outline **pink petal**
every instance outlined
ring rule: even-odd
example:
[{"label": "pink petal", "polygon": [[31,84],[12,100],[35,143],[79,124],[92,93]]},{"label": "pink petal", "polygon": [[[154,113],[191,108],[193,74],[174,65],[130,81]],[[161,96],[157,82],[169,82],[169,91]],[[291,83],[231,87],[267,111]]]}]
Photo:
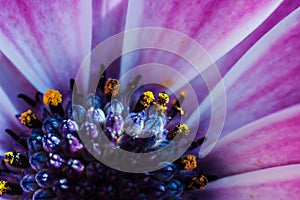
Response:
[{"label": "pink petal", "polygon": [[124,31],[127,11],[128,1],[129,0],[117,0],[103,1],[93,0],[92,4],[93,6],[93,19],[92,42],[92,46],[93,48],[105,39],[120,32]]},{"label": "pink petal", "polygon": [[[225,1],[189,1],[169,0],[165,2],[146,0],[148,1],[130,1],[128,7],[128,14],[126,24],[126,29],[141,27],[162,27],[175,30],[187,35],[194,39],[207,50],[214,61],[218,60],[222,56],[245,38],[250,33],[262,23],[279,5],[281,1],[258,1],[254,2],[242,1],[231,4]],[[177,64],[178,60],[161,54],[152,52],[143,56],[140,62],[147,63],[150,61],[162,63],[166,60],[173,60],[173,64]],[[126,62],[125,67],[130,67],[136,63]]]},{"label": "pink petal", "polygon": [[291,164],[300,163],[300,136],[299,132],[300,126],[300,104],[289,108],[268,116],[245,126],[222,138],[208,155],[201,160],[201,164],[204,168],[205,172],[209,174],[215,174],[222,177],[225,176],[278,166]]},{"label": "pink petal", "polygon": [[209,183],[206,189],[203,190],[193,191],[189,194],[187,194],[183,199],[199,199],[207,200],[205,199],[220,200],[234,200],[232,199],[247,200],[255,199],[262,200],[271,200],[276,199],[280,200],[291,199],[299,199],[300,193],[299,184],[300,186],[300,164],[296,165],[292,165],[266,169],[257,171],[228,177],[220,179],[214,182]]},{"label": "pink petal", "polygon": [[[300,23],[299,19],[300,15],[300,9],[297,9],[291,14],[278,24],[250,49],[226,75],[223,80],[226,88],[227,102],[227,115],[224,128],[223,133],[227,134],[236,129],[248,123],[284,108],[298,103],[300,99],[300,92],[299,88],[300,78],[300,58],[299,54],[300,46]],[[210,118],[210,100],[208,97],[201,106],[203,120],[201,125],[205,133],[208,121]],[[215,118],[222,117],[222,112],[219,116],[215,116]],[[216,91],[212,91],[210,94],[216,93]]]},{"label": "pink petal", "polygon": [[[294,10],[300,6],[300,2],[292,0],[287,0],[282,2],[278,8],[256,29],[251,33],[242,41],[227,53],[219,59],[216,63],[222,77],[226,74],[251,47],[265,34],[273,27],[280,22],[280,21]],[[190,82],[195,87],[202,91],[198,95],[200,102],[208,95],[208,93],[205,82],[199,76]],[[209,77],[209,79],[213,79],[214,84],[216,84],[220,81],[216,77],[212,68],[210,68],[202,73],[202,77]]]},{"label": "pink petal", "polygon": [[92,6],[90,1],[66,1],[62,2],[57,0],[50,3],[45,1],[13,1],[1,1],[0,5],[2,9],[0,16],[0,36],[1,50],[35,87],[42,91],[49,87],[59,88],[64,89],[67,85],[69,78],[74,76],[82,61],[90,49],[91,43],[92,14]]}]

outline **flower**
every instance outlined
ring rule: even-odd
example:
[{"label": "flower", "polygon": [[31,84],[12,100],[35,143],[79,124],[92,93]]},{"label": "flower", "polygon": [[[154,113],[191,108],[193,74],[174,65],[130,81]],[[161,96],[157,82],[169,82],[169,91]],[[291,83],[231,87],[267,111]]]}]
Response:
[{"label": "flower", "polygon": [[[45,92],[49,88],[57,88],[67,97],[67,81],[74,76],[85,55],[102,40],[123,30],[137,27],[158,26],[177,30],[190,36],[202,45],[219,67],[225,85],[227,98],[227,115],[221,139],[210,153],[198,162],[206,174],[218,175],[218,179],[212,182],[208,181],[206,189],[194,190],[184,194],[187,199],[271,199],[275,196],[279,199],[297,199],[299,192],[298,187],[299,181],[299,138],[297,132],[299,125],[299,54],[299,4],[294,1],[262,1],[250,2],[246,1],[233,3],[213,1],[169,1],[165,3],[154,1],[92,1],[55,2],[45,5],[39,1],[0,1],[3,11],[0,15],[1,20],[0,31],[1,66],[2,72],[0,81],[2,102],[1,118],[1,127],[13,127],[14,131],[25,129],[11,117],[17,113],[24,112],[28,105],[17,102],[17,95],[34,106],[38,103],[26,97],[34,95],[35,91]],[[122,60],[122,69],[109,72],[112,78],[140,63],[157,62],[172,63],[172,67],[185,75],[194,74],[188,70],[182,70],[182,63],[170,56],[150,50],[144,54],[137,54]],[[209,98],[205,98],[208,92],[202,79],[196,76],[189,76],[191,84],[201,92],[198,96],[202,107],[199,138],[203,137],[207,129],[210,116]],[[21,154],[10,152],[6,158],[17,165],[28,164]],[[101,185],[100,193],[104,191],[108,198],[112,199],[117,190],[108,185]],[[0,185],[3,191],[19,191],[18,185],[3,181]],[[135,190],[138,183],[125,179],[124,194]],[[67,162],[80,174],[84,164],[74,158]],[[59,138],[50,133],[45,140],[54,145],[47,145],[49,151],[54,147]],[[86,189],[81,192],[89,192],[95,188],[86,179],[77,187]],[[9,150],[12,143],[7,137],[1,135],[3,151]],[[68,140],[74,143],[74,151],[83,147],[77,139],[70,134]],[[58,168],[64,158],[56,154],[49,155]],[[32,181],[34,177],[30,176],[22,177],[12,177],[2,172],[1,176],[17,180],[21,178],[25,181]],[[51,172],[39,169],[37,164],[38,177],[48,174],[51,179],[55,176]],[[190,184],[193,189],[194,184],[206,182],[205,177],[199,177]],[[94,163],[89,167],[101,172],[102,168],[98,163]],[[63,186],[69,184],[67,179],[60,179],[58,185]],[[169,187],[178,191],[179,182],[173,182]],[[112,169],[109,174],[112,180],[119,175]],[[47,191],[39,190],[39,196],[52,195]],[[210,68],[204,72],[204,76],[213,77]],[[45,154],[35,154],[36,158],[45,159]],[[191,153],[197,153],[199,149],[195,148]],[[12,132],[8,131],[12,137],[17,138]],[[62,113],[61,108],[53,112]],[[28,118],[22,118],[25,124]],[[33,189],[37,189],[37,185],[32,185]],[[178,84],[179,89],[185,86]],[[27,123],[30,127],[35,123]],[[47,184],[40,181],[39,185]],[[38,92],[37,100],[41,97]],[[91,136],[96,134],[91,131]]]}]

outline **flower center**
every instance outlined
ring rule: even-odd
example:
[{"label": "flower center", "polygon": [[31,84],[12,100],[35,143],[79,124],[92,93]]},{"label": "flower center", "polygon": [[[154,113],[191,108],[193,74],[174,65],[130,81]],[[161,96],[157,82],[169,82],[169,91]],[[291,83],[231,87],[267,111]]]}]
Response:
[{"label": "flower center", "polygon": [[[64,110],[62,95],[58,90],[48,89],[43,96],[43,103],[49,108],[42,107],[39,98],[35,101],[24,95],[21,97],[32,106],[43,111],[42,122],[30,109],[21,114],[19,118],[20,122],[30,129],[31,135],[22,137],[10,130],[6,130],[25,150],[27,154],[11,151],[7,152],[3,158],[5,171],[9,172],[11,176],[22,176],[19,186],[4,180],[0,182],[0,194],[20,194],[24,192],[26,196],[33,198],[71,198],[75,196],[86,199],[96,195],[100,200],[108,197],[112,199],[133,199],[137,197],[151,199],[175,199],[181,196],[184,191],[195,189],[205,188],[208,178],[202,173],[194,155],[187,155],[173,162],[161,162],[162,167],[157,171],[144,173],[127,173],[116,170],[104,165],[94,158],[87,149],[91,150],[103,158],[110,158],[112,148],[120,148],[130,152],[139,153],[153,152],[166,147],[171,144],[171,152],[166,157],[175,152],[178,145],[173,139],[179,135],[184,137],[190,134],[190,128],[184,123],[171,124],[171,120],[184,114],[181,104],[185,97],[184,93],[172,101],[169,107],[170,97],[166,92],[160,92],[156,95],[150,90],[143,91],[132,109],[124,103],[123,99],[129,99],[127,91],[131,91],[137,87],[140,76],[136,77],[133,81],[127,85],[127,89],[119,94],[121,86],[117,79],[107,78],[103,75],[100,81],[98,94],[89,94],[83,101],[81,105],[73,104],[70,100]],[[106,148],[99,144],[99,134],[104,134],[112,143],[114,147]],[[192,143],[190,149],[201,145],[204,140],[203,138]],[[90,145],[89,147],[84,145],[79,134],[84,134]],[[124,158],[111,159],[120,163]]]}]

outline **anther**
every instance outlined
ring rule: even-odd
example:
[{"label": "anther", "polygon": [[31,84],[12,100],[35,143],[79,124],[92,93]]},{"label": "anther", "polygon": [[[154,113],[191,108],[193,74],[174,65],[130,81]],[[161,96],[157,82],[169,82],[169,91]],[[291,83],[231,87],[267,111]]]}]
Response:
[{"label": "anther", "polygon": [[190,131],[189,127],[185,124],[180,124],[176,126],[173,131],[169,132],[167,136],[167,139],[171,140],[174,139],[177,134],[185,135],[189,135]]},{"label": "anther", "polygon": [[21,115],[19,117],[20,122],[29,128],[40,128],[42,125],[41,120],[40,122],[34,114],[33,115],[32,109],[31,111],[30,109],[25,112],[21,113]]},{"label": "anther", "polygon": [[196,156],[191,155],[187,155],[187,156],[181,159],[180,158],[180,163],[181,167],[185,170],[192,170],[197,167],[197,165]]},{"label": "anther", "polygon": [[106,82],[104,88],[104,92],[106,96],[106,99],[108,102],[112,100],[111,99],[112,97],[116,97],[118,95],[120,87],[120,84],[118,80],[116,79],[109,78]]},{"label": "anther", "polygon": [[62,94],[57,90],[52,89],[48,89],[44,94],[43,97],[43,101],[45,105],[49,106],[50,110],[51,110],[52,114],[60,114],[62,116],[64,115],[64,111],[62,107]]},{"label": "anther", "polygon": [[181,92],[181,93],[177,99],[172,103],[173,105],[169,113],[169,116],[171,119],[175,117],[178,112],[180,115],[184,115],[184,111],[181,107],[180,105],[181,105],[185,98],[185,92]]},{"label": "anther", "polygon": [[167,106],[166,105],[169,101],[169,96],[165,93],[159,93],[158,96],[158,101],[153,103],[156,105],[156,110],[160,116],[161,115],[165,113],[164,112],[167,110]]},{"label": "anther", "polygon": [[153,93],[151,91],[147,91],[143,93],[140,97],[138,103],[137,103],[133,112],[141,112],[143,111],[152,104],[155,99]]},{"label": "anther", "polygon": [[18,152],[13,152],[9,151],[11,152],[6,152],[3,161],[8,164],[14,167],[22,168],[26,168],[29,167],[28,159],[24,156]]},{"label": "anther", "polygon": [[208,182],[208,179],[203,175],[199,176],[201,177],[194,177],[191,179],[190,180],[190,181],[187,187],[189,189],[204,189],[206,186]]}]

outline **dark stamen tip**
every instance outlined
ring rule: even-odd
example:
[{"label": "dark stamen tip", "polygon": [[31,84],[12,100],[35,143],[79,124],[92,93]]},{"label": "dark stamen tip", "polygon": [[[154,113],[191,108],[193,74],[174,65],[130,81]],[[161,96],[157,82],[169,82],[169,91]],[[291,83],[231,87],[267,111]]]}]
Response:
[{"label": "dark stamen tip", "polygon": [[9,129],[5,129],[5,132],[9,134],[13,139],[27,149],[27,144],[26,140],[23,139],[14,132],[13,131]]},{"label": "dark stamen tip", "polygon": [[35,98],[36,102],[40,102],[38,103],[44,102],[42,101],[43,97],[43,94],[40,92],[36,92]]},{"label": "dark stamen tip", "polygon": [[73,90],[75,82],[75,80],[74,79],[70,79],[70,89]]},{"label": "dark stamen tip", "polygon": [[208,182],[212,182],[218,179],[219,177],[215,175],[210,175],[205,177],[208,179]]},{"label": "dark stamen tip", "polygon": [[33,107],[37,106],[36,105],[36,102],[32,99],[26,95],[24,94],[19,94],[18,97],[19,98],[23,99],[26,103]]},{"label": "dark stamen tip", "polygon": [[191,143],[190,148],[189,146],[188,150],[192,150],[202,145],[207,139],[207,137],[203,137]]}]

